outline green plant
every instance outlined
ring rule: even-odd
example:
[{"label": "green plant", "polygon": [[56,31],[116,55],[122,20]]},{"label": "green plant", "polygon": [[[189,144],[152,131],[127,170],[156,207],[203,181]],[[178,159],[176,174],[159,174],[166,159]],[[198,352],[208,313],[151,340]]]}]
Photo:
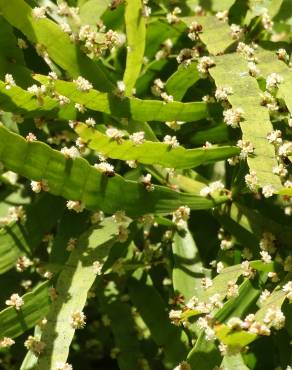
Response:
[{"label": "green plant", "polygon": [[292,7],[288,0],[213,0],[207,1],[119,0],[0,0],[0,227],[0,279],[1,283],[0,340],[0,368],[30,370],[110,369],[133,370],[291,369],[292,311],[292,225],[291,132],[292,122],[291,32]]}]

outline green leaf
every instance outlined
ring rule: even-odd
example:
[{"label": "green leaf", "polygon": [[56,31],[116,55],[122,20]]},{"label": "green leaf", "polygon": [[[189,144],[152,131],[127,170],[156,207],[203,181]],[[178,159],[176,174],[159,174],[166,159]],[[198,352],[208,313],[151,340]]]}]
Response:
[{"label": "green leaf", "polygon": [[99,282],[97,289],[98,293],[97,293],[103,313],[109,317],[111,325],[110,324],[114,337],[116,346],[120,351],[117,357],[120,370],[136,370],[140,367],[139,363],[143,357],[135,328],[135,322],[132,315],[131,308],[129,304],[121,301],[120,297],[121,293],[117,288],[113,282],[108,283],[105,288],[103,282]]},{"label": "green leaf", "polygon": [[189,26],[194,22],[198,22],[202,27],[202,33],[199,34],[199,36],[202,41],[207,47],[210,54],[217,55],[222,53],[225,51],[235,43],[235,40],[232,38],[230,29],[229,24],[219,20],[215,17],[211,16],[202,16],[198,17],[185,17],[181,19]]},{"label": "green leaf", "polygon": [[47,194],[37,199],[36,202],[26,209],[26,213],[27,219],[24,224],[16,223],[6,226],[0,230],[0,274],[2,274],[8,270],[15,266],[18,257],[25,254],[30,255],[40,243],[45,234],[49,232],[57,222],[63,211],[63,201],[59,198]]},{"label": "green leaf", "polygon": [[247,62],[244,58],[237,54],[228,54],[214,58],[217,66],[210,69],[210,74],[214,79],[217,87],[231,87],[234,93],[227,97],[234,109],[241,107],[244,111],[243,116],[244,120],[240,124],[243,140],[252,143],[255,149],[253,154],[249,156],[247,160],[250,170],[256,172],[260,187],[269,184],[277,190],[281,189],[282,187],[279,177],[273,174],[273,169],[277,164],[273,145],[269,143],[266,137],[273,129],[272,125],[269,118],[269,112],[266,107],[261,106],[261,100],[260,95],[261,91],[256,80],[248,74]]},{"label": "green leaf", "polygon": [[177,148],[171,148],[168,144],[146,141],[140,145],[136,145],[130,140],[125,140],[120,144],[98,131],[83,124],[78,124],[75,130],[82,139],[87,143],[89,147],[111,158],[125,160],[134,160],[144,164],[158,164],[165,167],[172,168],[192,168],[207,163],[218,161],[235,155],[239,153],[239,149],[235,147],[217,147],[194,149],[187,150],[181,146]]},{"label": "green leaf", "polygon": [[192,62],[191,64],[187,65],[182,64],[178,67],[177,71],[170,76],[166,83],[165,88],[168,94],[173,96],[174,100],[181,101],[189,88],[197,82],[200,78],[197,68],[197,62]]},{"label": "green leaf", "polygon": [[25,177],[35,181],[47,180],[49,192],[55,195],[60,195],[67,199],[82,201],[88,209],[99,209],[111,214],[118,210],[125,210],[129,216],[137,216],[149,213],[165,214],[172,212],[181,205],[187,205],[192,209],[207,209],[226,201],[228,197],[220,197],[216,201],[195,195],[177,192],[161,186],[155,186],[154,191],[148,192],[143,185],[133,181],[127,181],[118,175],[110,178],[100,172],[92,166],[83,158],[67,159],[59,152],[52,149],[47,145],[41,142],[28,142],[20,136],[9,131],[4,127],[0,125],[0,159],[7,169],[14,171]]},{"label": "green leaf", "polygon": [[89,25],[87,24],[93,25],[97,24],[103,14],[108,8],[111,2],[110,0],[89,0],[80,6],[80,10],[79,14],[80,20],[82,25]]},{"label": "green leaf", "polygon": [[174,236],[172,247],[174,261],[173,274],[172,278],[174,290],[182,294],[186,302],[194,296],[200,295],[202,290],[201,280],[204,276],[203,271],[203,267],[197,247],[189,230],[188,229],[181,233],[176,232]]},{"label": "green leaf", "polygon": [[245,364],[241,354],[239,352],[238,354],[230,355],[225,355],[223,359],[222,364],[224,367],[225,365],[227,369],[232,370],[249,370],[249,369]]},{"label": "green leaf", "polygon": [[215,327],[216,335],[224,344],[235,347],[243,347],[247,345],[253,341],[257,338],[257,335],[248,332],[243,330],[237,331],[235,331],[230,328],[227,325],[223,324]]},{"label": "green leaf", "polygon": [[125,95],[132,95],[132,91],[135,86],[136,81],[140,73],[143,61],[145,47],[146,31],[145,18],[143,15],[143,6],[141,0],[133,0],[130,2],[126,2],[125,9],[125,23],[126,27],[127,47],[127,55],[126,66],[123,79],[126,87]]},{"label": "green leaf", "polygon": [[81,52],[77,45],[74,45],[68,35],[64,33],[56,23],[48,19],[34,19],[32,15],[32,9],[24,0],[12,0],[8,2],[5,0],[0,0],[0,11],[5,19],[12,25],[21,31],[33,43],[37,43],[44,46],[50,58],[73,77],[83,76],[89,80],[102,91],[111,91],[113,86],[106,76],[101,68],[88,57]]},{"label": "green leaf", "polygon": [[131,299],[138,310],[142,318],[150,330],[153,339],[157,344],[157,345],[163,348],[166,358],[166,360],[169,366],[175,366],[186,357],[186,344],[187,338],[182,332],[180,328],[171,324],[166,311],[166,306],[161,296],[153,286],[149,276],[145,280],[143,276],[139,278],[132,277],[128,282],[128,286]]},{"label": "green leaf", "polygon": [[[157,100],[143,100],[136,98],[120,98],[116,96],[100,92],[93,89],[86,93],[79,91],[74,83],[59,80],[54,82],[55,86],[55,89],[59,94],[67,96],[72,102],[81,104],[89,109],[113,115],[113,116],[131,119],[139,121],[169,121],[173,120],[188,121],[196,121],[206,117],[207,115],[207,105],[203,102],[197,102],[185,103],[177,102],[167,103]],[[33,77],[42,83],[46,83],[49,79],[45,76],[37,75]]]},{"label": "green leaf", "polygon": [[57,297],[53,302],[50,310],[47,316],[48,321],[42,332],[41,340],[46,346],[41,356],[39,357],[36,368],[39,370],[45,370],[54,369],[57,361],[66,363],[69,351],[69,347],[73,338],[75,330],[70,323],[70,318],[73,312],[78,311],[82,311],[86,302],[88,292],[96,278],[96,273],[93,267],[95,261],[102,263],[107,256],[118,234],[118,225],[111,219],[106,219],[95,229],[90,229],[82,235],[78,242],[76,247],[71,254],[63,268],[57,280],[56,287]]},{"label": "green leaf", "polygon": [[25,294],[22,298],[24,300],[24,304],[18,312],[14,307],[9,307],[0,312],[0,338],[6,337],[10,337],[14,338],[21,335],[34,326],[42,319],[46,316],[48,312],[50,307],[51,301],[49,297],[48,290],[49,282],[44,282],[36,287],[33,291]]}]

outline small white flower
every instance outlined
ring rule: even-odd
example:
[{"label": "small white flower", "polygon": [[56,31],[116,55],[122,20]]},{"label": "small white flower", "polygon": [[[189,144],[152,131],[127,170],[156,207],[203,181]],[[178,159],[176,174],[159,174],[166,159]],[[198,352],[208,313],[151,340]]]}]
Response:
[{"label": "small white flower", "polygon": [[81,113],[84,113],[86,111],[86,107],[84,105],[77,103],[73,106]]},{"label": "small white flower", "polygon": [[168,121],[164,123],[166,124],[166,125],[172,129],[175,130],[175,131],[180,129],[182,124],[186,123],[183,121]]},{"label": "small white flower", "polygon": [[69,148],[65,146],[66,147],[61,148],[61,150],[60,152],[64,155],[66,159],[70,159],[68,158],[74,159],[80,156],[80,154],[78,150],[75,146],[72,146]]},{"label": "small white flower", "polygon": [[45,85],[38,86],[35,84],[27,88],[27,91],[32,94],[35,95],[39,104],[42,105],[44,101],[44,97],[47,91],[47,89]]},{"label": "small white flower", "polygon": [[215,98],[219,101],[225,101],[227,100],[229,95],[233,94],[233,90],[232,87],[224,86],[226,87],[218,87],[215,92]]},{"label": "small white flower", "polygon": [[18,294],[14,293],[15,294],[12,294],[10,298],[7,300],[5,302],[6,305],[9,306],[15,307],[16,310],[20,310],[20,308],[24,305],[24,301],[23,300]]},{"label": "small white flower", "polygon": [[262,192],[265,198],[268,198],[274,195],[275,194],[275,190],[273,186],[269,184],[268,184],[264,186],[263,185]]},{"label": "small white flower", "polygon": [[96,275],[101,275],[102,273],[103,264],[99,261],[94,261],[93,265],[91,266],[93,266],[93,270]]},{"label": "small white flower", "polygon": [[284,285],[282,289],[282,290],[286,295],[287,298],[291,303],[292,299],[292,281],[290,281]]},{"label": "small white flower", "polygon": [[10,87],[16,86],[16,84],[12,75],[10,74],[6,74],[5,77],[5,89],[8,90],[12,88]]},{"label": "small white flower", "polygon": [[282,163],[274,167],[273,168],[273,173],[281,177],[285,177],[288,173],[288,171]]},{"label": "small white flower", "polygon": [[29,336],[27,340],[24,342],[24,346],[29,350],[30,350],[37,356],[39,356],[43,351],[45,347],[45,343],[41,342],[40,340],[33,336]]},{"label": "small white flower", "polygon": [[107,162],[104,161],[98,164],[94,164],[94,167],[99,171],[105,174],[110,177],[111,177],[115,175],[114,166],[110,164]]},{"label": "small white flower", "polygon": [[4,337],[3,339],[0,339],[0,348],[6,348],[11,347],[14,343],[15,345],[15,341],[12,339],[8,337]]},{"label": "small white flower", "polygon": [[37,140],[37,138],[34,134],[30,132],[26,137],[26,139],[28,142],[32,142]]},{"label": "small white flower", "polygon": [[217,192],[221,192],[224,188],[224,184],[220,181],[216,181],[209,184],[209,185],[201,189],[200,194],[200,195],[205,197],[211,195],[212,195]]},{"label": "small white flower", "polygon": [[170,103],[174,101],[173,97],[172,95],[168,95],[166,92],[162,92],[160,96],[161,96],[161,97],[164,101],[166,103]]},{"label": "small white flower", "polygon": [[72,81],[76,84],[76,85],[78,89],[79,90],[83,92],[88,92],[91,88],[92,90],[93,86],[89,81],[84,78],[80,76],[75,80]]},{"label": "small white flower", "polygon": [[172,370],[191,370],[191,368],[189,364],[185,361],[182,362],[177,366]]},{"label": "small white flower", "polygon": [[267,90],[272,90],[270,89],[276,88],[284,81],[283,77],[276,73],[271,73],[271,74],[267,76],[266,81],[266,86]]},{"label": "small white flower", "polygon": [[130,168],[137,168],[138,165],[136,160],[127,160],[126,163]]},{"label": "small white flower", "polygon": [[271,32],[273,27],[273,21],[272,21],[267,9],[264,9],[264,11],[262,15],[261,22],[262,20],[262,24],[264,28],[264,29]]},{"label": "small white flower", "polygon": [[116,128],[112,127],[111,127],[106,130],[106,135],[110,138],[114,140],[119,144],[123,143],[122,142],[123,136],[124,138],[124,133]]},{"label": "small white flower", "polygon": [[227,325],[228,327],[233,330],[240,330],[242,326],[242,320],[238,317],[232,317],[228,320]]},{"label": "small white flower", "polygon": [[44,180],[40,181],[31,181],[31,187],[32,191],[36,193],[40,193],[42,191],[49,191],[49,188],[47,182]]},{"label": "small white flower", "polygon": [[130,135],[129,139],[136,145],[140,145],[144,143],[145,139],[145,135],[144,131],[138,131],[140,132],[136,132],[131,135]]},{"label": "small white flower", "polygon": [[235,283],[237,282],[231,281],[229,281],[227,285],[228,289],[227,288],[227,292],[226,294],[227,298],[231,298],[235,297],[239,295],[239,286]]},{"label": "small white flower", "polygon": [[236,40],[240,38],[243,33],[243,30],[239,25],[235,24],[231,24],[230,27],[230,31],[232,38]]},{"label": "small white flower", "polygon": [[33,18],[37,19],[37,20],[39,19],[46,18],[46,7],[42,6],[40,7],[34,7],[32,10],[32,14]]},{"label": "small white flower", "polygon": [[216,17],[219,21],[226,22],[228,21],[228,10],[223,10],[225,11],[220,11],[215,14]]},{"label": "small white flower", "polygon": [[87,118],[85,122],[88,126],[93,127],[96,125],[96,121],[91,117]]},{"label": "small white flower", "polygon": [[72,365],[71,365],[67,363],[61,362],[56,362],[54,369],[55,370],[73,370],[73,369]]},{"label": "small white flower", "polygon": [[60,106],[64,106],[70,103],[70,99],[68,97],[61,95],[57,95],[57,99],[60,105]]},{"label": "small white flower", "polygon": [[281,139],[282,133],[280,130],[275,130],[273,131],[267,135],[267,141],[268,139],[269,143],[276,144],[281,144],[282,142],[282,137]]},{"label": "small white flower", "polygon": [[232,127],[235,128],[239,126],[239,124],[243,117],[244,112],[243,111],[241,108],[237,108],[235,109],[228,109],[223,112],[224,121],[227,125]]},{"label": "small white flower", "polygon": [[78,310],[75,310],[71,315],[69,322],[72,327],[72,328],[77,329],[82,329],[85,327],[86,321],[86,317],[82,311]]},{"label": "small white flower", "polygon": [[251,61],[254,60],[254,56],[255,52],[254,48],[242,42],[239,42],[237,48],[237,52],[238,52],[243,55],[246,59],[251,60]]},{"label": "small white flower", "polygon": [[171,13],[167,13],[166,16],[167,22],[170,24],[174,24],[179,22],[180,20],[178,16],[179,15],[181,14],[181,9],[179,7],[175,7],[173,11]]},{"label": "small white flower", "polygon": [[211,279],[207,277],[203,278],[201,280],[201,286],[204,288],[202,289],[207,289],[213,286],[213,282],[212,279]]},{"label": "small white flower", "polygon": [[249,74],[253,77],[258,77],[260,75],[260,71],[256,65],[253,61],[249,61],[251,62],[248,62],[248,68]]},{"label": "small white flower", "polygon": [[48,73],[48,77],[51,81],[55,81],[59,78],[58,77],[56,73],[51,71],[51,72]]},{"label": "small white flower", "polygon": [[168,145],[172,148],[176,148],[179,147],[179,142],[177,140],[176,136],[173,136],[167,135],[163,138],[163,142]]},{"label": "small white flower", "polygon": [[248,156],[254,152],[254,148],[253,144],[248,141],[240,140],[238,140],[237,145],[241,150],[239,157],[242,159],[246,159]]},{"label": "small white flower", "polygon": [[260,253],[262,261],[265,263],[270,263],[272,260],[272,258],[270,254],[266,251],[261,251]]},{"label": "small white flower", "polygon": [[74,201],[70,200],[68,201],[67,201],[66,205],[69,210],[73,210],[78,213],[83,212],[83,211],[85,207],[85,206],[82,202],[78,201]]},{"label": "small white flower", "polygon": [[25,256],[22,256],[18,258],[16,264],[16,269],[18,272],[22,272],[29,267],[33,265],[33,263],[29,258]]},{"label": "small white flower", "polygon": [[251,171],[249,174],[245,175],[245,182],[248,187],[251,191],[257,191],[258,187],[259,189],[259,184],[256,172],[255,171]]},{"label": "small white flower", "polygon": [[146,174],[145,176],[141,176],[140,178],[140,182],[144,185],[147,191],[152,191],[154,190],[154,186],[151,182],[152,177],[151,174]]},{"label": "small white flower", "polygon": [[286,142],[282,144],[278,149],[278,154],[281,156],[286,157],[292,154],[292,142]]},{"label": "small white flower", "polygon": [[187,220],[189,219],[190,215],[190,208],[187,206],[181,206],[173,213],[172,220],[176,225],[179,229],[185,229],[187,225]]},{"label": "small white flower", "polygon": [[259,298],[259,302],[261,305],[265,303],[266,300],[270,297],[271,293],[271,292],[266,289],[261,293],[261,294]]},{"label": "small white flower", "polygon": [[169,313],[169,318],[172,322],[173,324],[178,325],[180,324],[180,322],[182,315],[182,310],[171,310]]},{"label": "small white flower", "polygon": [[280,308],[276,308],[273,307],[269,308],[268,309],[263,320],[264,323],[275,328],[276,330],[280,330],[284,326],[285,322],[285,317],[283,313]]},{"label": "small white flower", "polygon": [[203,57],[199,59],[197,66],[198,72],[204,75],[208,73],[208,70],[216,65],[215,61],[211,58],[207,56],[203,56]]},{"label": "small white flower", "polygon": [[278,59],[284,61],[284,62],[288,62],[289,60],[289,56],[286,50],[282,48],[278,49],[276,53],[278,57]]},{"label": "small white flower", "polygon": [[122,81],[117,81],[117,88],[119,93],[124,94],[126,89],[125,83]]}]

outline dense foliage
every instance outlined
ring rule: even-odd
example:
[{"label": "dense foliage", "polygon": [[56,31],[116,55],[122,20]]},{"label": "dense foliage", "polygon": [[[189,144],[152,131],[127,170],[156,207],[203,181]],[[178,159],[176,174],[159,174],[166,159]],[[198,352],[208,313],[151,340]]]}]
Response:
[{"label": "dense foliage", "polygon": [[291,170],[292,148],[292,65],[290,61],[292,8],[290,0],[35,0],[0,0],[0,284],[0,368],[6,370],[68,370],[73,369],[174,370],[284,370],[292,367],[292,181]]}]

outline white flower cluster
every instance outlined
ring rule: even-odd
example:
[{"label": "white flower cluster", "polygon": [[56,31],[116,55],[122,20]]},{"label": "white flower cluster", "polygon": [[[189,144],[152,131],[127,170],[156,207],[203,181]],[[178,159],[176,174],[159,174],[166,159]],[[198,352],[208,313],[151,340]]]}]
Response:
[{"label": "white flower cluster", "polygon": [[283,61],[285,62],[289,62],[289,56],[287,52],[284,48],[279,48],[281,49],[278,49],[276,53],[278,57],[278,59]]},{"label": "white flower cluster", "polygon": [[271,73],[271,74],[267,76],[266,81],[266,88],[267,90],[271,90],[275,88],[278,88],[279,84],[283,83],[284,80],[282,76],[276,73]]},{"label": "white flower cluster", "polygon": [[114,166],[105,161],[100,162],[102,163],[94,164],[94,167],[99,171],[103,173],[109,177],[111,177],[115,175],[115,173]]},{"label": "white flower cluster", "polygon": [[114,140],[119,144],[121,144],[123,140],[124,134],[123,132],[114,127],[111,127],[106,130],[106,134],[110,139]]},{"label": "white flower cluster", "polygon": [[65,146],[66,147],[61,148],[61,151],[60,151],[64,156],[67,159],[72,158],[70,159],[75,159],[80,156],[80,154],[78,150],[75,146],[72,146],[69,148]]},{"label": "white flower cluster", "polygon": [[261,105],[267,107],[269,111],[274,112],[278,111],[279,110],[279,106],[276,99],[275,100],[274,96],[267,91],[266,91],[262,94],[261,95]]},{"label": "white flower cluster", "polygon": [[204,197],[208,196],[213,195],[218,192],[220,193],[223,189],[224,191],[224,184],[220,181],[216,181],[209,184],[209,185],[201,189],[200,194],[200,195]]},{"label": "white flower cluster", "polygon": [[80,76],[76,79],[72,81],[76,84],[78,90],[82,91],[83,92],[87,92],[94,87],[93,86],[93,85],[87,80],[81,76]]},{"label": "white flower cluster", "polygon": [[271,254],[275,253],[276,251],[276,246],[275,241],[276,243],[276,238],[272,233],[268,232],[264,232],[262,235],[262,237],[259,244],[261,250],[266,251]]},{"label": "white flower cluster", "polygon": [[152,191],[154,190],[154,186],[151,182],[152,177],[151,174],[146,174],[145,176],[141,176],[140,179],[140,181],[144,186],[147,191]]},{"label": "white flower cluster", "polygon": [[70,201],[67,201],[66,205],[69,210],[73,210],[78,213],[84,212],[83,211],[85,207],[85,206],[82,202],[78,201],[68,200]]},{"label": "white flower cluster", "polygon": [[43,351],[45,347],[45,343],[41,342],[40,340],[33,336],[29,336],[27,340],[24,342],[24,346],[29,350],[33,352],[36,356],[39,356]]},{"label": "white flower cluster", "polygon": [[168,23],[170,24],[174,24],[179,22],[180,20],[178,16],[179,15],[180,15],[182,11],[181,10],[179,7],[175,7],[172,12],[168,13],[167,12],[166,18]]},{"label": "white flower cluster", "polygon": [[228,86],[224,86],[226,87],[218,87],[215,92],[215,98],[219,101],[226,101],[228,100],[228,96],[233,94],[233,90],[232,87]]},{"label": "white flower cluster", "polygon": [[54,369],[55,370],[73,370],[73,369],[72,365],[71,365],[67,363],[61,362],[56,362]]},{"label": "white flower cluster", "polygon": [[231,36],[233,39],[237,40],[242,36],[243,32],[243,30],[239,25],[235,24],[231,24],[230,26],[230,30]]},{"label": "white flower cluster", "polygon": [[49,191],[49,189],[48,184],[46,180],[41,180],[43,181],[31,181],[31,187],[32,191],[36,193],[40,193],[42,191]]},{"label": "white flower cluster", "polygon": [[260,74],[260,71],[255,63],[256,62],[250,61],[249,61],[247,65],[250,76],[257,78]]},{"label": "white flower cluster", "polygon": [[274,327],[276,330],[280,330],[285,324],[285,317],[283,313],[280,308],[276,308],[272,307],[270,309],[269,307],[264,317],[263,322],[270,327]]},{"label": "white flower cluster", "polygon": [[262,26],[263,24],[264,29],[270,32],[272,31],[274,23],[273,22],[269,14],[268,13],[268,9],[265,8],[261,18]]},{"label": "white flower cluster", "polygon": [[15,345],[15,341],[12,339],[8,337],[4,337],[3,339],[0,339],[0,349],[2,348],[6,348],[11,347],[14,343]]},{"label": "white flower cluster", "polygon": [[243,117],[244,112],[242,108],[238,108],[234,109],[230,108],[232,109],[228,109],[223,112],[224,121],[227,125],[232,127],[233,128],[237,128]]},{"label": "white flower cluster", "polygon": [[245,182],[248,187],[251,191],[257,191],[259,187],[258,177],[257,176],[256,171],[251,171],[249,174],[245,175]]},{"label": "white flower cluster", "polygon": [[33,263],[28,257],[24,256],[20,256],[17,260],[16,265],[16,269],[18,272],[22,272],[28,268],[29,267],[33,265]]},{"label": "white flower cluster", "polygon": [[72,328],[77,329],[83,329],[85,326],[86,322],[86,318],[85,314],[81,311],[79,310],[75,310],[77,311],[72,312],[69,322],[72,327]]},{"label": "white flower cluster", "polygon": [[271,184],[266,184],[268,185],[264,185],[262,189],[262,192],[265,198],[267,198],[271,197],[275,194],[276,190],[274,188]]},{"label": "white flower cluster", "polygon": [[252,47],[248,45],[243,42],[239,42],[237,48],[237,52],[244,56],[247,60],[253,61],[255,60],[254,55],[255,55],[255,51],[254,47]]},{"label": "white flower cluster", "polygon": [[197,21],[193,21],[190,26],[189,25],[188,36],[192,41],[195,41],[199,39],[199,35],[202,31],[203,28],[201,24],[200,25]]},{"label": "white flower cluster", "polygon": [[190,214],[190,208],[187,206],[181,206],[173,213],[172,220],[176,225],[178,228],[179,229],[185,229],[187,225],[187,222],[189,218]]},{"label": "white flower cluster", "polygon": [[239,157],[242,159],[246,159],[251,153],[252,155],[254,151],[254,147],[252,143],[248,141],[240,140],[238,140],[237,145],[241,150]]},{"label": "white flower cluster", "polygon": [[24,305],[24,301],[23,300],[18,294],[15,293],[11,295],[9,299],[5,301],[5,303],[8,307],[9,306],[15,307],[16,310],[20,310],[20,308]]},{"label": "white flower cluster", "polygon": [[210,57],[206,56],[203,56],[203,57],[199,59],[197,66],[198,72],[203,75],[206,75],[208,72],[208,70],[216,65],[215,61]]},{"label": "white flower cluster", "polygon": [[228,21],[228,10],[222,10],[224,11],[220,11],[215,14],[216,17],[219,21],[226,22]]},{"label": "white flower cluster", "polygon": [[129,139],[136,145],[140,145],[144,143],[145,139],[145,135],[144,131],[138,131],[140,132],[136,132],[129,136]]},{"label": "white flower cluster", "polygon": [[47,10],[45,6],[40,6],[42,7],[34,7],[32,10],[32,14],[33,18],[37,19],[36,20],[44,18],[46,18],[46,12]]},{"label": "white flower cluster", "polygon": [[183,64],[185,67],[189,66],[193,59],[198,59],[200,55],[198,49],[195,47],[191,48],[193,49],[185,48],[181,49],[179,53],[176,58],[178,64],[184,63]]},{"label": "white flower cluster", "polygon": [[47,89],[45,85],[38,86],[35,84],[33,84],[33,85],[27,88],[27,91],[32,94],[35,95],[39,104],[39,105],[43,105],[45,95],[47,91]]},{"label": "white flower cluster", "polygon": [[13,87],[17,85],[16,84],[12,75],[10,74],[5,74],[5,79],[4,77],[5,84],[5,88],[6,90],[10,90],[12,86]]},{"label": "white flower cluster", "polygon": [[172,148],[176,148],[179,147],[179,143],[176,137],[177,136],[173,136],[167,135],[163,138],[163,142],[168,145]]}]

